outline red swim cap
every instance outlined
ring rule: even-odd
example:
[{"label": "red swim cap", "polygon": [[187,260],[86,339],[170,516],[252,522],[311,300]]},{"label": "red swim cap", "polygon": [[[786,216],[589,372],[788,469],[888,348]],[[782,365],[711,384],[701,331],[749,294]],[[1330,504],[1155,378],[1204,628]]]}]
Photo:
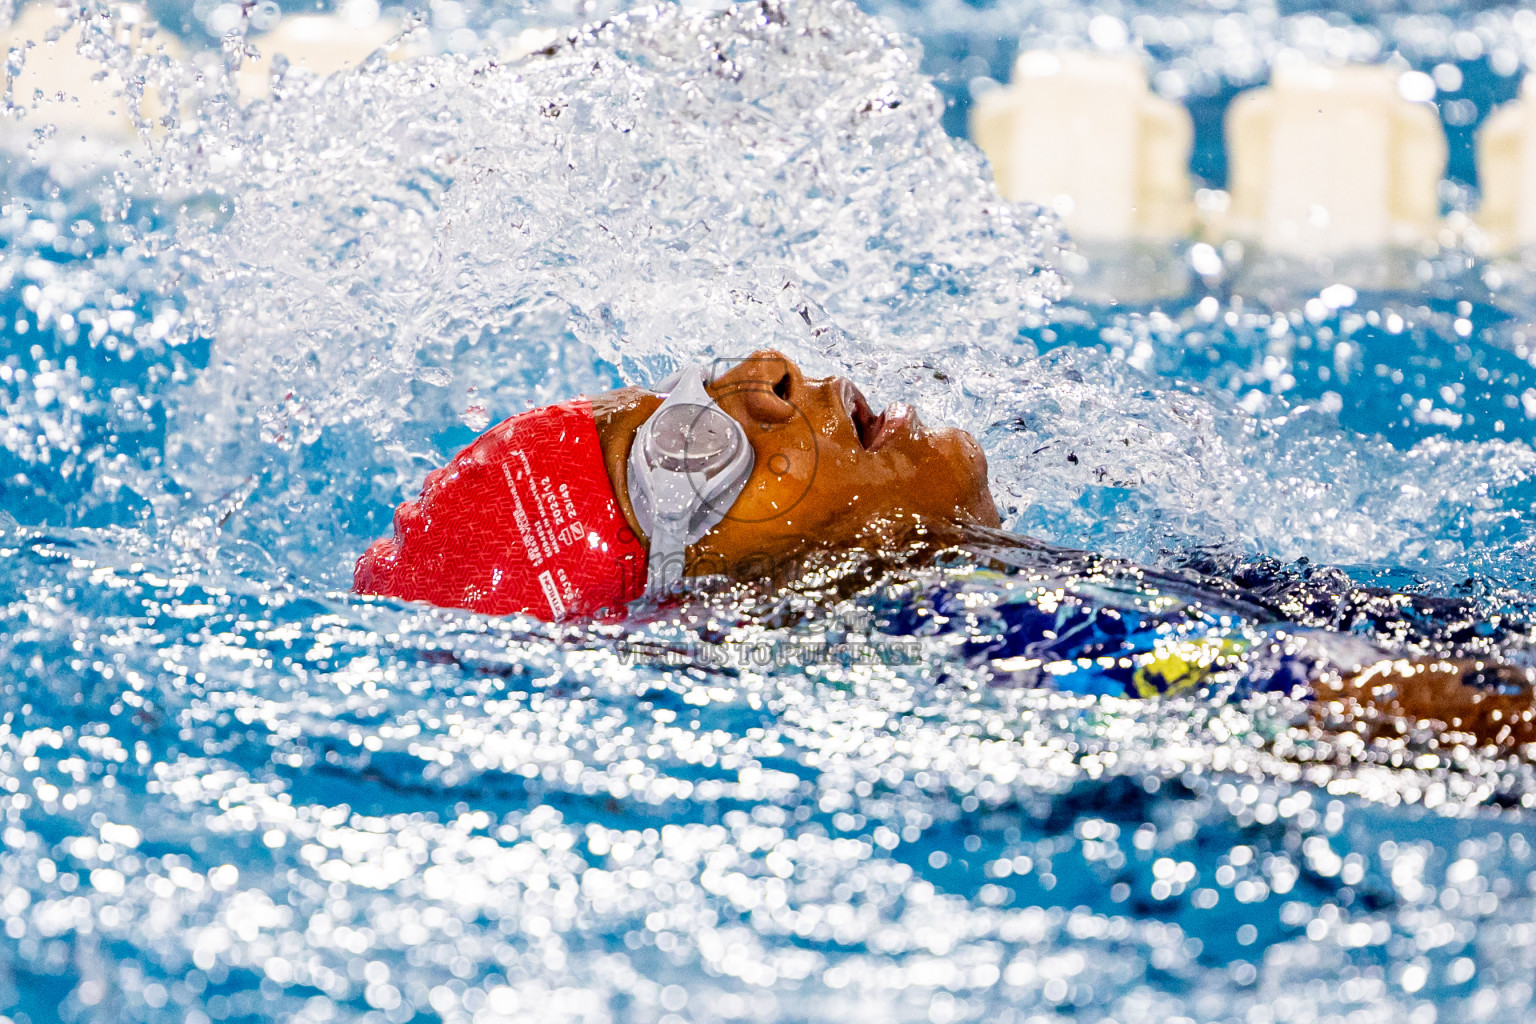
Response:
[{"label": "red swim cap", "polygon": [[428,474],[418,501],[401,503],[394,516],[395,537],[377,541],[357,560],[353,590],[498,615],[525,612],[550,621],[590,616],[605,609],[618,610],[645,591],[646,551],[622,517],[604,461],[589,401],[581,399],[517,415],[488,430],[441,469]]}]

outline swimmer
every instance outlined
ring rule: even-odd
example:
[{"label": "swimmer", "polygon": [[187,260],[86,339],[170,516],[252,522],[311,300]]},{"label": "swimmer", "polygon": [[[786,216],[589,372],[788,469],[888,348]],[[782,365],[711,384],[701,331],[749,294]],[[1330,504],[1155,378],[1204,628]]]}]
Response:
[{"label": "swimmer", "polygon": [[860,390],[846,378],[809,378],[794,361],[776,351],[759,351],[736,363],[686,367],[655,392],[631,387],[515,416],[494,427],[427,479],[421,498],[396,510],[394,538],[378,541],[358,560],[355,590],[496,614],[522,612],[550,620],[618,614],[639,597],[666,598],[685,577],[716,575],[738,580],[786,579],[799,559],[818,549],[890,548],[916,532],[962,524],[996,527],[1001,523],[988,486],[986,460],[977,442],[961,429],[928,427],[903,403],[875,413]]},{"label": "swimmer", "polygon": [[[902,403],[875,414],[858,388],[845,378],[809,378],[781,352],[761,351],[730,365],[686,367],[654,392],[633,386],[515,416],[488,431],[427,479],[420,498],[397,509],[394,538],[377,541],[357,562],[355,590],[494,614],[525,613],[548,620],[622,616],[641,597],[664,602],[687,577],[720,576],[739,581],[791,582],[801,561],[816,552],[863,550],[873,561],[922,537],[929,551],[963,540],[983,560],[1065,566],[1092,556],[1050,548],[1000,532],[984,455],[972,436],[955,428],[928,428]],[[1356,673],[1308,672],[1320,715],[1344,716],[1353,731],[1378,735],[1424,721],[1476,745],[1510,749],[1536,741],[1536,706],[1526,670],[1473,659],[1392,660],[1387,654]],[[1183,661],[1138,650],[1140,633],[1152,645],[1162,634],[1152,619],[1136,630],[1119,611],[1103,639],[1091,621],[1060,622],[1061,609],[1039,623],[1013,622],[992,658],[1036,663],[1106,659],[1126,666],[1120,692],[1137,697],[1188,691],[1202,676]],[[1342,636],[1351,632],[1340,617],[1396,614],[1412,599],[1346,586],[1358,608],[1320,590],[1134,571],[1166,590],[1189,589],[1204,607],[1224,606],[1251,623],[1307,622],[1305,607],[1326,605]],[[1083,692],[1115,692],[1117,667]],[[1383,635],[1401,631],[1401,622],[1382,620]]]}]

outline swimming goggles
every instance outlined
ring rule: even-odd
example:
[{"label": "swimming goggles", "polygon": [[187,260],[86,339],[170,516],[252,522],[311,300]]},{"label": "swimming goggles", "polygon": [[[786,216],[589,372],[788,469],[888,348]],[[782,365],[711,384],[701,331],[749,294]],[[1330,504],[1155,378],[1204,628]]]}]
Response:
[{"label": "swimming goggles", "polygon": [[650,538],[645,596],[656,597],[668,592],[684,575],[686,549],[719,523],[738,497],[752,472],[755,456],[743,427],[721,409],[707,390],[704,367],[691,363],[661,383],[656,390],[666,395],[664,402],[637,432],[628,458],[628,491],[637,522]]}]

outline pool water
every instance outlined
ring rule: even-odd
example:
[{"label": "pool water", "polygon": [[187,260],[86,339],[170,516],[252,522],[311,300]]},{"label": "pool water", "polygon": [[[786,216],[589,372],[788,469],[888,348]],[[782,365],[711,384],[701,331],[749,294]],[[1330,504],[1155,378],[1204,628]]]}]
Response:
[{"label": "pool water", "polygon": [[[1156,308],[1073,300],[1053,222],[997,199],[980,154],[945,131],[953,116],[914,39],[844,2],[771,0],[718,12],[662,6],[574,30],[548,54],[509,64],[481,52],[385,61],[319,83],[294,77],[267,104],[232,104],[218,78],[151,63],[135,70],[180,106],[135,152],[67,185],[18,154],[4,159],[0,222],[0,1021],[106,1021],[1115,1021],[1509,1021],[1536,1015],[1536,861],[1529,836],[1536,784],[1529,761],[1444,744],[1421,731],[1367,744],[1306,698],[1306,671],[1387,651],[1496,653],[1522,661],[1532,612],[1533,311],[1521,268],[1442,255],[1413,287],[1375,292],[1297,275],[1256,284],[1237,267]],[[869,580],[842,565],[787,593],[714,587],[676,611],[619,624],[550,626],[351,596],[351,563],[425,477],[488,424],[536,404],[664,376],[680,361],[772,346],[981,439],[1007,528],[1045,541],[1009,571],[962,553]],[[1209,664],[1194,686],[1164,698],[1128,699],[1125,665],[1063,639],[1084,624]],[[468,24],[581,24],[595,9],[473,10]],[[937,6],[884,11],[918,36],[942,20]],[[1359,611],[1363,584],[1412,595],[1386,612]]]}]

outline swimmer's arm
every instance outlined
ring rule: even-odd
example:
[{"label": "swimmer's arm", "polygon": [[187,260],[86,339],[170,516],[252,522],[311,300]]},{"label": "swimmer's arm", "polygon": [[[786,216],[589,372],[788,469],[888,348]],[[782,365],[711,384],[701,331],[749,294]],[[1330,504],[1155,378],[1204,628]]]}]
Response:
[{"label": "swimmer's arm", "polygon": [[1319,683],[1319,699],[1341,705],[1338,711],[1366,711],[1361,720],[1372,720],[1376,731],[1394,724],[1400,732],[1418,723],[1439,723],[1449,738],[1465,737],[1465,742],[1508,750],[1536,742],[1536,699],[1528,669],[1467,658],[1426,658],[1412,660],[1384,661],[1336,681]]}]

